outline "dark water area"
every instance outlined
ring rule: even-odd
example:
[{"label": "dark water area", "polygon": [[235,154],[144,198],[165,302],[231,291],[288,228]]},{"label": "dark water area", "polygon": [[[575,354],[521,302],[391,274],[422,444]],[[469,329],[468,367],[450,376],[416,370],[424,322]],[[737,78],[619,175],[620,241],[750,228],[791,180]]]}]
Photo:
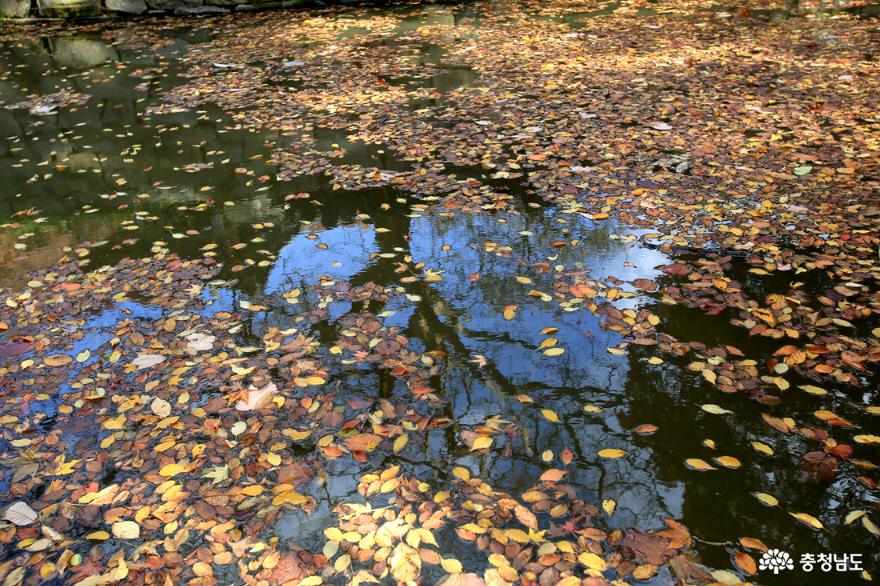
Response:
[{"label": "dark water area", "polygon": [[[798,435],[778,435],[761,420],[762,412],[809,422],[817,409],[829,409],[869,431],[877,425],[858,405],[876,402],[876,384],[858,395],[831,387],[825,396],[803,394],[795,385],[810,383],[794,377],[781,405],[767,406],[716,391],[682,359],[651,360],[653,349],[631,345],[627,356],[615,356],[606,350],[626,342],[619,334],[601,328],[597,316],[525,295],[527,290],[552,291],[552,278],[512,291],[511,283],[524,265],[545,262],[588,270],[591,279],[667,279],[657,268],[672,261],[672,256],[641,244],[640,233],[545,204],[521,179],[497,179],[481,167],[447,166],[450,181],[474,181],[510,193],[512,210],[482,214],[447,211],[390,187],[358,190],[338,188],[322,173],[280,181],[272,153],[297,138],[242,128],[232,113],[213,106],[170,114],[149,113],[163,93],[187,77],[179,60],[208,33],[182,26],[164,31],[169,42],[159,51],[131,49],[98,35],[39,38],[0,44],[0,145],[0,287],[21,287],[30,271],[52,265],[65,251],[91,269],[148,254],[158,245],[186,258],[211,254],[227,284],[205,290],[215,312],[244,299],[261,299],[326,279],[398,287],[406,293],[380,308],[390,325],[400,325],[417,350],[446,352],[449,367],[435,384],[448,404],[445,414],[459,427],[476,426],[495,416],[522,426],[522,446],[509,455],[471,453],[455,432],[436,431],[383,464],[398,463],[423,480],[443,482],[453,466],[465,465],[500,490],[521,493],[548,467],[541,454],[569,449],[575,454],[569,477],[593,503],[612,498],[618,503],[609,527],[657,528],[665,518],[679,519],[693,531],[704,564],[727,569],[740,537],[749,536],[797,553],[862,553],[867,567],[878,554],[870,534],[845,527],[840,521],[849,510],[878,508],[878,496],[858,480],[859,470],[846,465],[834,479],[818,484],[805,480],[797,456],[810,449]],[[730,325],[728,314],[709,316],[700,311],[639,294],[618,304],[621,309],[649,308],[676,338],[738,347],[747,357],[763,360],[783,344]],[[343,460],[328,463],[327,494],[314,516],[290,512],[276,528],[277,535],[319,549],[334,505],[352,498],[365,467]],[[381,146],[354,140],[343,128],[313,128],[313,146],[335,162],[394,171],[410,167]],[[413,103],[413,110],[435,106],[444,93],[479,80],[476,71],[446,64],[443,52],[427,45],[422,52],[426,75],[387,79],[388,84],[437,90],[439,97]],[[359,398],[392,398],[407,391],[377,366],[335,371],[331,383]],[[102,346],[119,320],[155,315],[156,308],[132,302],[87,319],[76,353]],[[745,291],[756,297],[787,291],[792,280],[821,291],[823,275],[758,276],[732,261]],[[63,90],[90,95],[84,104],[11,109],[7,106]],[[683,466],[684,459],[723,455],[739,458],[742,468],[699,473]],[[401,36],[435,21],[457,20],[452,9],[439,8],[410,15],[398,26]],[[828,574],[760,575],[765,584],[829,584]],[[410,256],[443,280],[406,282],[397,265]],[[546,327],[555,327],[564,355],[550,361],[538,350]],[[283,309],[272,309],[254,316],[250,333],[285,322]],[[561,415],[562,424],[552,424],[516,397],[523,394]],[[615,2],[595,11],[558,16],[574,28],[581,19],[599,18],[619,7]],[[826,523],[819,532],[794,522],[787,511],[808,512]],[[62,394],[38,404],[49,427]],[[615,461],[596,456],[603,448],[622,448],[628,455]],[[513,302],[526,320],[503,320],[503,308]],[[753,493],[776,495],[782,506],[766,508]],[[486,255],[486,242],[511,247],[506,254]],[[631,430],[641,424],[657,425],[656,433],[641,436]],[[860,583],[855,574],[836,574],[834,584]],[[352,309],[340,300],[330,308],[331,319]],[[749,444],[755,440],[771,447],[773,455],[758,454]],[[715,403],[731,412],[717,416],[700,408]],[[577,246],[554,248],[559,238],[580,240]],[[295,72],[277,82],[296,89]],[[313,330],[331,336],[330,323],[313,325]]]}]

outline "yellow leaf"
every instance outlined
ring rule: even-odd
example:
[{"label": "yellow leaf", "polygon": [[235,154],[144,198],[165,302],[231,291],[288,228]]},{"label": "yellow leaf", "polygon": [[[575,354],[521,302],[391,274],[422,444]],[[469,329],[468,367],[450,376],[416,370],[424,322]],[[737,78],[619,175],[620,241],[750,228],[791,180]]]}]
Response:
[{"label": "yellow leaf", "polygon": [[468,469],[459,466],[452,469],[452,473],[455,477],[460,479],[466,482],[470,479],[470,473]]},{"label": "yellow leaf", "polygon": [[56,468],[54,472],[55,475],[63,475],[72,474],[74,470],[75,465],[81,461],[79,460],[73,460],[69,462],[65,462],[65,455],[60,455],[55,460],[56,464]]},{"label": "yellow leaf", "polygon": [[164,477],[169,478],[176,476],[176,475],[186,471],[184,467],[177,463],[174,463],[163,466],[159,471],[160,475]]},{"label": "yellow leaf", "polygon": [[462,564],[457,559],[449,558],[445,558],[441,560],[441,567],[447,572],[451,574],[456,574],[462,572],[463,568]]},{"label": "yellow leaf", "polygon": [[737,458],[730,456],[721,456],[713,458],[714,461],[725,468],[734,469],[741,467],[741,462]]},{"label": "yellow leaf", "polygon": [[713,404],[705,404],[701,406],[703,410],[709,413],[719,415],[732,413],[732,411],[723,408],[717,405]]},{"label": "yellow leaf", "polygon": [[558,347],[552,347],[547,349],[542,353],[546,356],[551,357],[559,356],[565,353],[565,349]]},{"label": "yellow leaf", "polygon": [[504,532],[504,536],[516,542],[525,544],[530,541],[528,534],[524,531],[517,529],[509,529]]},{"label": "yellow leaf", "polygon": [[123,424],[126,420],[126,417],[123,413],[114,418],[103,421],[102,428],[109,430],[117,430],[122,429]]},{"label": "yellow leaf", "polygon": [[256,485],[251,485],[244,487],[241,491],[241,493],[247,496],[259,496],[264,490],[262,486],[254,484]]},{"label": "yellow leaf", "polygon": [[604,559],[594,553],[588,552],[583,552],[578,557],[578,561],[589,568],[601,572],[607,570],[607,565]]},{"label": "yellow leaf", "polygon": [[472,451],[489,448],[493,442],[493,438],[488,436],[478,436],[475,440],[471,448]]},{"label": "yellow leaf", "polygon": [[85,536],[86,539],[93,541],[103,541],[110,538],[110,534],[105,531],[95,531]]},{"label": "yellow leaf", "polygon": [[778,505],[778,500],[774,497],[766,493],[757,492],[753,494],[761,503],[767,506],[774,507]]},{"label": "yellow leaf", "polygon": [[715,468],[705,461],[701,459],[697,458],[690,458],[685,461],[687,468],[698,471],[704,471],[715,470]]},{"label": "yellow leaf", "polygon": [[605,499],[602,503],[603,510],[605,511],[608,516],[612,515],[616,508],[616,501],[612,499]]},{"label": "yellow leaf", "polygon": [[554,423],[559,423],[560,421],[559,417],[558,417],[557,413],[552,410],[548,409],[541,409],[541,413],[545,419]]},{"label": "yellow leaf", "polygon": [[324,530],[324,534],[329,540],[337,542],[342,541],[343,537],[341,530],[335,527],[329,527]]},{"label": "yellow leaf", "polygon": [[761,442],[757,441],[752,441],[751,444],[753,448],[760,453],[770,456],[774,455],[774,452],[771,447]]},{"label": "yellow leaf", "polygon": [[407,445],[408,441],[408,435],[404,433],[399,436],[394,442],[392,448],[394,453],[398,453]]},{"label": "yellow leaf", "polygon": [[300,505],[308,502],[308,497],[294,491],[286,491],[275,496],[272,501],[272,504],[276,506],[285,504]]},{"label": "yellow leaf", "polygon": [[129,570],[126,562],[124,559],[120,559],[116,568],[113,573],[113,578],[117,581],[123,580],[128,576]]},{"label": "yellow leaf", "polygon": [[626,455],[626,451],[621,449],[609,448],[598,451],[598,455],[603,458],[611,459],[615,459],[620,458]]},{"label": "yellow leaf", "polygon": [[395,490],[399,487],[400,483],[400,479],[395,477],[394,478],[390,478],[384,481],[380,487],[380,493],[387,493],[391,492]]},{"label": "yellow leaf", "polygon": [[804,513],[790,513],[791,516],[803,523],[817,530],[825,529],[824,528],[823,524],[816,518],[811,515]]}]

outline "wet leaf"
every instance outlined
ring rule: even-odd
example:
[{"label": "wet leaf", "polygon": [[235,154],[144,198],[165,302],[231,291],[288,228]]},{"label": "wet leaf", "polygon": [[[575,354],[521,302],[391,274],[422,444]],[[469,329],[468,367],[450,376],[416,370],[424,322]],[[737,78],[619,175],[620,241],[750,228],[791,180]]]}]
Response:
[{"label": "wet leaf", "polygon": [[607,568],[607,562],[599,556],[591,552],[583,552],[578,557],[578,561],[589,569],[601,572],[605,571]]},{"label": "wet leaf", "polygon": [[548,409],[541,409],[541,413],[544,418],[554,423],[559,423],[560,421],[559,417],[558,417],[557,413],[552,410]]},{"label": "wet leaf", "polygon": [[701,459],[697,458],[690,458],[685,461],[686,465],[689,469],[699,471],[704,471],[715,470],[716,468],[711,465],[707,462]]},{"label": "wet leaf", "polygon": [[737,551],[734,555],[734,559],[735,563],[741,570],[750,575],[753,575],[757,573],[757,565],[755,561],[751,556],[744,552]]},{"label": "wet leaf", "polygon": [[135,521],[118,521],[112,525],[112,532],[115,537],[122,539],[137,539],[140,535],[140,527]]},{"label": "wet leaf", "polygon": [[38,513],[31,508],[28,504],[22,501],[17,501],[6,508],[3,514],[3,519],[12,523],[18,526],[25,526],[35,523],[39,517]]},{"label": "wet leaf", "polygon": [[752,494],[763,504],[770,507],[774,507],[779,504],[778,500],[773,496],[766,493],[757,492]]},{"label": "wet leaf", "polygon": [[731,411],[723,408],[717,405],[713,404],[705,404],[701,406],[703,410],[709,413],[718,415],[729,414],[734,413]]},{"label": "wet leaf", "polygon": [[470,449],[473,451],[484,449],[488,449],[493,444],[493,438],[488,436],[480,436],[475,439]]},{"label": "wet leaf", "polygon": [[540,476],[540,480],[546,482],[556,482],[562,479],[567,473],[566,471],[558,469],[548,469]]},{"label": "wet leaf", "polygon": [[712,460],[721,466],[731,469],[735,469],[741,467],[741,462],[737,458],[730,456],[721,456],[715,457]]},{"label": "wet leaf", "polygon": [[817,519],[811,515],[804,513],[790,513],[790,515],[802,523],[814,529],[819,530],[825,529],[824,528],[823,524]]}]

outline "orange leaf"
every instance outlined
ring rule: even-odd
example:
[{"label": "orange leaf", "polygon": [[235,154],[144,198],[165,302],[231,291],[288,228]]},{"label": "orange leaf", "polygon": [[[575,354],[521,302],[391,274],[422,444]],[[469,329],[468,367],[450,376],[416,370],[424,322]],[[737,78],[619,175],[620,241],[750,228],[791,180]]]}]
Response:
[{"label": "orange leaf", "polygon": [[734,556],[734,560],[737,566],[745,572],[751,575],[755,574],[757,570],[756,563],[750,555],[744,552],[737,551]]},{"label": "orange leaf", "polygon": [[540,476],[540,480],[546,482],[556,482],[562,479],[568,472],[558,469],[549,469]]}]

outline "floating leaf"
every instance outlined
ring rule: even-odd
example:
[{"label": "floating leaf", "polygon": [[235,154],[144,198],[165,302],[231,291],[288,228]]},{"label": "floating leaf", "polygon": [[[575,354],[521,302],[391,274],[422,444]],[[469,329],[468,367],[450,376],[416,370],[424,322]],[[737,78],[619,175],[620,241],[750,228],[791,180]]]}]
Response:
[{"label": "floating leaf", "polygon": [[19,526],[25,526],[34,523],[39,517],[38,513],[31,508],[28,504],[22,501],[18,501],[7,507],[3,514],[3,519]]},{"label": "floating leaf", "polygon": [[755,561],[751,556],[744,552],[737,551],[734,555],[734,562],[741,570],[750,575],[754,575],[757,571],[757,565]]},{"label": "floating leaf", "polygon": [[752,441],[751,446],[758,452],[770,456],[774,455],[774,452],[770,446],[761,442],[757,441]]},{"label": "floating leaf", "polygon": [[548,469],[540,476],[540,480],[546,482],[556,482],[562,479],[567,473],[566,471],[558,469]]},{"label": "floating leaf", "polygon": [[140,369],[149,368],[162,363],[166,360],[165,356],[146,353],[141,353],[130,363]]},{"label": "floating leaf", "polygon": [[444,558],[441,562],[441,566],[447,573],[454,574],[461,573],[463,569],[461,562],[456,559],[452,558]]},{"label": "floating leaf", "polygon": [[741,462],[737,458],[730,456],[720,456],[715,458],[714,456],[713,461],[722,466],[731,469],[735,469],[741,467]]},{"label": "floating leaf", "polygon": [[176,476],[176,475],[187,471],[184,467],[177,463],[174,463],[163,466],[159,471],[160,475],[164,477],[169,478]]},{"label": "floating leaf", "polygon": [[558,415],[555,411],[548,409],[541,409],[541,413],[545,419],[554,423],[559,423],[560,421]]},{"label": "floating leaf", "polygon": [[474,441],[470,449],[473,451],[489,448],[493,442],[493,438],[489,436],[478,436]]},{"label": "floating leaf", "polygon": [[718,415],[729,414],[734,413],[731,411],[723,408],[715,404],[705,404],[700,407],[704,410],[709,413]]},{"label": "floating leaf", "polygon": [[172,409],[171,404],[167,401],[158,397],[156,397],[151,403],[150,407],[152,412],[156,415],[162,418],[168,417],[170,414]]},{"label": "floating leaf", "polygon": [[824,529],[823,524],[816,518],[806,513],[790,513],[790,515],[799,521],[806,525],[818,530]]},{"label": "floating leaf", "polygon": [[112,524],[112,532],[115,537],[122,539],[137,539],[140,535],[140,527],[135,521],[119,521]]},{"label": "floating leaf", "polygon": [[601,572],[605,571],[607,568],[607,564],[603,558],[592,552],[583,552],[578,557],[578,561],[590,569]]},{"label": "floating leaf", "polygon": [[713,470],[717,469],[704,460],[697,458],[690,458],[685,460],[686,466],[690,469],[698,471],[705,471]]},{"label": "floating leaf", "polygon": [[766,493],[758,492],[752,494],[763,504],[770,507],[774,507],[779,504],[778,500],[773,496]]},{"label": "floating leaf", "polygon": [[746,548],[760,551],[765,552],[769,549],[760,539],[749,537],[741,537],[739,541]]},{"label": "floating leaf", "polygon": [[799,385],[800,389],[808,393],[815,395],[827,395],[828,391],[814,385]]}]

